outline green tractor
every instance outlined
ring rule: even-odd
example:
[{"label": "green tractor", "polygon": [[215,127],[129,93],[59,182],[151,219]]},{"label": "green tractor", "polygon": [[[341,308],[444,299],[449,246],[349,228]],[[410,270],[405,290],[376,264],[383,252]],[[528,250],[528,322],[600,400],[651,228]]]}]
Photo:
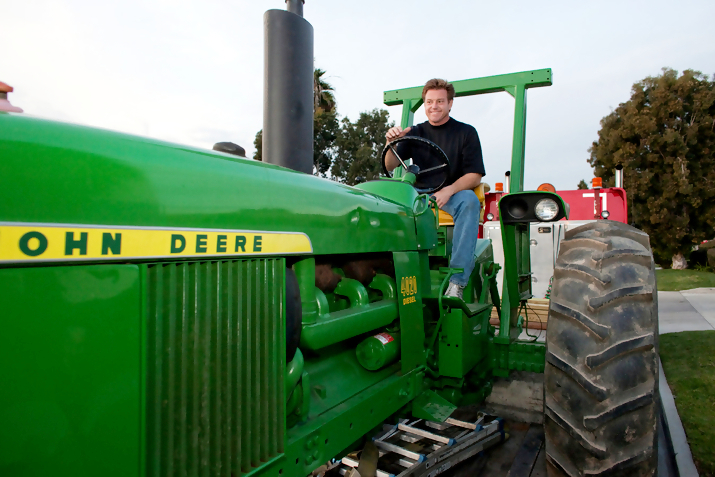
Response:
[{"label": "green tractor", "polygon": [[[460,416],[458,407],[483,402],[496,378],[508,378],[513,371],[544,373],[544,422],[549,475],[655,475],[657,468],[658,376],[656,279],[648,236],[629,226],[604,220],[567,232],[556,264],[546,343],[519,339],[528,319],[525,304],[530,295],[529,223],[556,221],[568,216],[568,206],[554,193],[523,191],[526,89],[552,85],[550,69],[453,82],[458,96],[506,91],[516,99],[510,189],[498,205],[505,256],[503,294],[499,297],[491,242],[479,239],[475,252],[476,266],[462,300],[442,296],[449,279],[452,226],[439,224],[429,196],[414,189],[419,164],[397,171],[393,177],[351,187],[303,173],[312,169],[312,28],[302,17],[302,2],[289,0],[289,10],[266,12],[266,100],[263,163],[232,155],[0,111],[0,301],[2,392],[0,396],[0,476],[304,476],[352,459],[360,475],[435,475],[505,437],[499,422]],[[410,125],[421,100],[421,87],[385,92],[385,104],[403,106],[402,126]],[[408,446],[388,439],[399,431],[416,435]],[[402,471],[375,470],[389,455]],[[556,213],[548,217],[537,211],[546,200]],[[419,440],[441,439],[438,445],[419,447]],[[500,325],[489,324],[494,310]]]}]

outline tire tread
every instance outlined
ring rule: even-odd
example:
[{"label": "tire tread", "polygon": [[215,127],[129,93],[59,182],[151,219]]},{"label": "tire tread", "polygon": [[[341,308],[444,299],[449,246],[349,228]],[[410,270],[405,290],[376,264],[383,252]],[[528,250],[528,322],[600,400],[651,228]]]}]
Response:
[{"label": "tire tread", "polygon": [[605,339],[610,333],[610,327],[597,323],[587,315],[563,304],[551,301],[550,310],[561,315],[571,318],[582,325],[601,339]]},{"label": "tire tread", "polygon": [[653,402],[653,392],[650,391],[611,406],[606,410],[597,415],[587,416],[584,417],[584,427],[587,429],[592,431],[600,427],[606,423],[624,414],[650,404]]},{"label": "tire tread", "polygon": [[654,345],[655,340],[652,332],[647,334],[635,337],[621,341],[609,347],[597,354],[591,354],[586,357],[586,364],[590,369],[594,369],[612,360],[617,359],[628,353],[651,349]]},{"label": "tire tread", "polygon": [[550,476],[567,475],[572,477],[629,475],[641,477],[653,477],[657,472],[658,368],[657,299],[653,261],[648,235],[625,224],[604,220],[590,223],[566,232],[566,238],[562,241],[554,273],[548,323],[544,395],[547,469]]},{"label": "tire tread", "polygon": [[576,367],[570,364],[564,359],[558,356],[551,351],[547,351],[547,362],[560,370],[576,382],[586,391],[593,396],[599,401],[603,401],[608,397],[608,393],[606,389],[600,386],[576,369]]}]

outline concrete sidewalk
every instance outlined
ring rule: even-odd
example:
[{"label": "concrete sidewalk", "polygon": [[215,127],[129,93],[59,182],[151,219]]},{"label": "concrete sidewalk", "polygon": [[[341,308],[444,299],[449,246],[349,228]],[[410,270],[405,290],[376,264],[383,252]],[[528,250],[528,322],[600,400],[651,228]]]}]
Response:
[{"label": "concrete sidewalk", "polygon": [[687,331],[715,330],[715,288],[696,288],[698,289],[670,292],[662,291],[658,292],[659,330],[660,334]]}]

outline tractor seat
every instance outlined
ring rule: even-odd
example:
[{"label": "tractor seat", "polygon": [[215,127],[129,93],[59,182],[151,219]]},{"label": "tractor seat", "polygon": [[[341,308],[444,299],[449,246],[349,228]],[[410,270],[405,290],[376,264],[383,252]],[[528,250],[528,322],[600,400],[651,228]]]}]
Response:
[{"label": "tractor seat", "polygon": [[[477,196],[480,202],[481,206],[480,219],[480,223],[483,222],[485,206],[485,194],[490,191],[490,186],[486,183],[480,183],[480,185],[475,188],[474,192]],[[440,209],[439,212],[439,226],[454,226],[454,220],[452,216],[448,213]]]}]

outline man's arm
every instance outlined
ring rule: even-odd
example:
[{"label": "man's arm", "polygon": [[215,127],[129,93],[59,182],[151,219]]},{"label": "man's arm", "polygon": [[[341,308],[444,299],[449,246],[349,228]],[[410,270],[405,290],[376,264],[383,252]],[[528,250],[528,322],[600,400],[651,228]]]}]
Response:
[{"label": "man's arm", "polygon": [[437,202],[437,205],[441,208],[448,202],[452,195],[463,190],[471,190],[477,187],[481,182],[482,174],[476,173],[468,173],[465,174],[452,184],[440,190],[433,194]]},{"label": "man's arm", "polygon": [[[403,130],[400,126],[395,126],[390,128],[386,134],[386,144],[387,144],[396,139],[404,136],[411,130],[411,126]],[[385,161],[387,170],[390,171],[394,170],[397,166],[401,165],[399,161],[392,151],[388,150]]]}]

